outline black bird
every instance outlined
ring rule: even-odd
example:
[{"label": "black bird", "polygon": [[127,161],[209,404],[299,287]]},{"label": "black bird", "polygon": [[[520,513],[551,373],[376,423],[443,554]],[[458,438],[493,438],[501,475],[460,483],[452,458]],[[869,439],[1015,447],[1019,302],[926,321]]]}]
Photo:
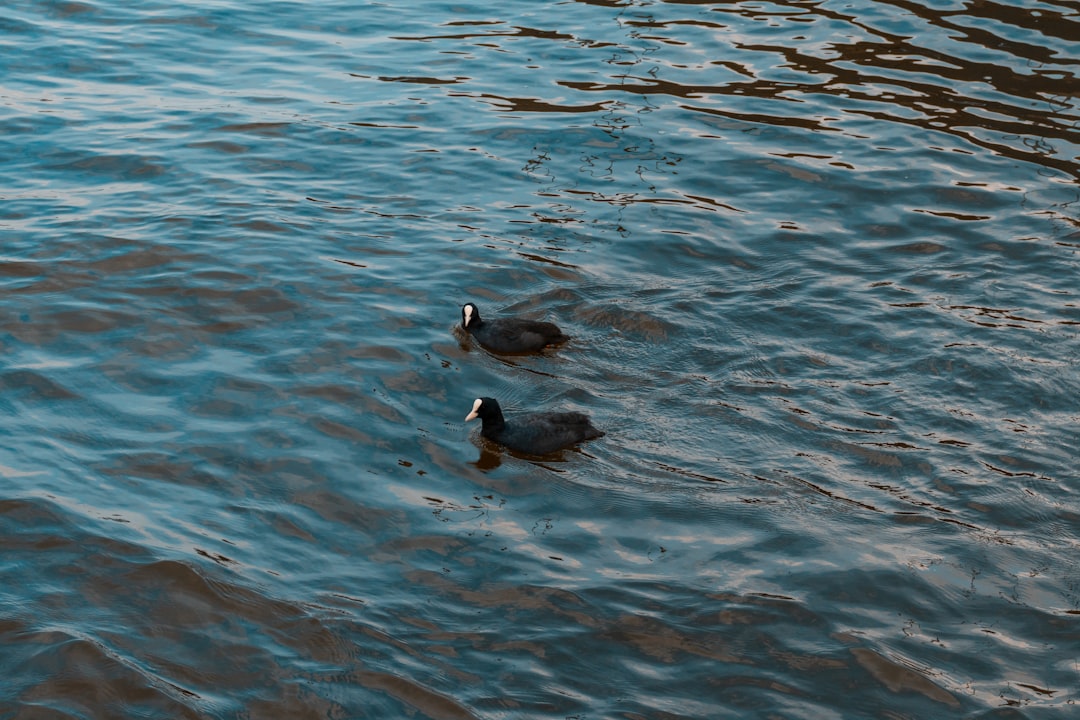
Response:
[{"label": "black bird", "polygon": [[546,347],[566,342],[568,339],[554,323],[516,318],[503,318],[483,321],[476,305],[468,302],[462,308],[462,328],[476,339],[479,344],[488,350],[499,353],[528,353],[540,351]]},{"label": "black bird", "polygon": [[493,398],[484,397],[475,400],[472,411],[465,417],[466,422],[478,417],[482,420],[481,435],[510,449],[529,454],[540,455],[552,453],[586,441],[601,437],[606,434],[592,425],[589,416],[578,412],[539,412],[517,416],[511,421],[505,421],[499,403]]}]

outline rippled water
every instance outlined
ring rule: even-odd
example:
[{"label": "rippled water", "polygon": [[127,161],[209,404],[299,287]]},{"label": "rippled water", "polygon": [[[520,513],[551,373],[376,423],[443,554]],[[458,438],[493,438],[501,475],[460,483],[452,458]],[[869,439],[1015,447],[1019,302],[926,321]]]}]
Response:
[{"label": "rippled water", "polygon": [[[0,718],[1073,718],[1080,685],[1080,284],[1079,3],[1074,0],[827,0],[327,3],[109,2],[8,2],[0,16],[0,330],[3,446],[0,450]],[[607,437],[541,462],[499,451],[461,421],[477,395],[495,395],[511,412],[553,407],[588,411]],[[468,299],[486,312],[556,320],[574,339],[564,350],[537,357],[497,358],[474,346],[454,328]]]}]

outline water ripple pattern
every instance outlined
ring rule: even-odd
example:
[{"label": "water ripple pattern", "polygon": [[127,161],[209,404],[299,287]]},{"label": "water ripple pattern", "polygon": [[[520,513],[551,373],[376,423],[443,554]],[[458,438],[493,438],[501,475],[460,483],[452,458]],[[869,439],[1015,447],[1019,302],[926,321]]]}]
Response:
[{"label": "water ripple pattern", "polygon": [[[0,718],[629,718],[1073,718],[1080,695],[1080,214],[1080,3],[1070,0],[510,0],[501,3],[14,0],[0,10],[0,545]],[[462,420],[478,396],[496,397],[508,413],[554,408],[587,412],[607,436],[551,458],[527,458],[491,445]],[[536,356],[492,356],[456,328],[468,300],[487,316],[514,315],[558,322],[571,342]]]}]

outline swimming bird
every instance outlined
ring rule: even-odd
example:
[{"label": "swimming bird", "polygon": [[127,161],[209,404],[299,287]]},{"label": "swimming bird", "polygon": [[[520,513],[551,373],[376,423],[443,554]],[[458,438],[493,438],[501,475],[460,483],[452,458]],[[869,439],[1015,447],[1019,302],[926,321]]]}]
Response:
[{"label": "swimming bird", "polygon": [[514,450],[535,455],[549,454],[572,446],[585,441],[601,437],[606,434],[592,425],[589,416],[578,412],[539,412],[516,416],[510,422],[504,419],[499,403],[494,398],[484,397],[475,400],[472,410],[466,417],[466,422],[478,417],[482,420],[481,434],[486,438]]},{"label": "swimming bird", "polygon": [[478,341],[480,345],[491,351],[499,353],[524,353],[537,352],[549,346],[566,342],[568,339],[554,323],[517,318],[501,318],[483,321],[475,303],[466,303],[462,308],[462,328]]}]

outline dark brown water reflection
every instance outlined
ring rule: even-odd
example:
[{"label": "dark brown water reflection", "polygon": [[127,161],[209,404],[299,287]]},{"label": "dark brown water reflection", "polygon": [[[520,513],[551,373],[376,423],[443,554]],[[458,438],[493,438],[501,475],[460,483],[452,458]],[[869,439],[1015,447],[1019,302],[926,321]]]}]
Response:
[{"label": "dark brown water reflection", "polygon": [[[1031,718],[1072,717],[1080,683],[1080,500],[1075,448],[1080,446],[1077,81],[1078,2],[740,2],[362,3],[181,6],[140,2],[16,3],[0,14],[4,79],[0,94],[0,350],[0,418],[0,718]],[[460,421],[477,395],[495,395],[510,412],[550,406],[588,411],[607,437],[537,463],[485,444]],[[537,357],[494,358],[454,330],[467,300],[490,312],[556,320],[573,338],[564,349]]]}]

